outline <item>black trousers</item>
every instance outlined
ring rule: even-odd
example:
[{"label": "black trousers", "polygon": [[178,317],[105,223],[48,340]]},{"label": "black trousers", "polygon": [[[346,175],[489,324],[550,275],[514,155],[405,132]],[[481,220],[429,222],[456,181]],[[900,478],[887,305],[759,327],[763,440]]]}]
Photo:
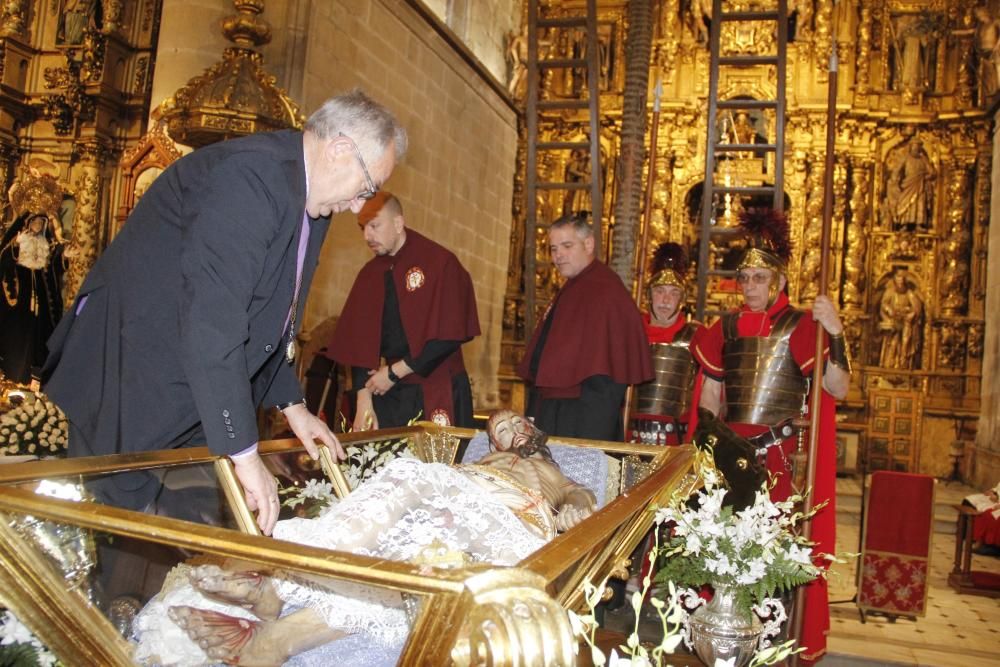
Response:
[{"label": "black trousers", "polygon": [[624,433],[621,418],[621,409],[627,385],[617,383],[607,376],[599,375],[587,378],[581,385],[581,395],[577,398],[542,399],[537,390],[533,391],[528,412],[540,429],[550,435],[597,440],[619,441],[623,439]]},{"label": "black trousers", "polygon": [[[401,383],[396,385],[386,394],[372,397],[374,410],[378,420],[379,428],[385,428],[405,426],[419,415],[419,420],[429,420],[430,416],[424,408],[423,390],[419,385]],[[468,374],[463,372],[452,377],[452,395],[455,421],[454,426],[473,428],[473,402]]]}]

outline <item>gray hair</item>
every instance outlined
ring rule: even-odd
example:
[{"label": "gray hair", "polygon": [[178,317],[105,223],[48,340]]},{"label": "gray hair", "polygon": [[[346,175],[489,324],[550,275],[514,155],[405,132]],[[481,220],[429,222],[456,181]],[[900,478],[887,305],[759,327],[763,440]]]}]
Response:
[{"label": "gray hair", "polygon": [[568,227],[572,227],[579,238],[583,239],[594,235],[594,230],[590,218],[590,211],[579,211],[565,214],[550,224],[548,229],[550,230]]},{"label": "gray hair", "polygon": [[324,140],[342,134],[353,140],[369,164],[379,159],[391,141],[394,145],[396,161],[400,160],[407,150],[408,140],[406,131],[398,122],[392,112],[371,98],[358,87],[348,92],[330,98],[310,116],[303,128]]}]

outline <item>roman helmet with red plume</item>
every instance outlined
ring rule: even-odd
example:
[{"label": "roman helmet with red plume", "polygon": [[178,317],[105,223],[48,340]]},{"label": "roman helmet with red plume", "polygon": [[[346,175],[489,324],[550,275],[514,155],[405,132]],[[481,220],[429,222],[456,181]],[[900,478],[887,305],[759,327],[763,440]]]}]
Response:
[{"label": "roman helmet with red plume", "polygon": [[739,224],[747,241],[747,247],[737,267],[738,272],[751,268],[769,269],[773,274],[769,288],[769,306],[775,303],[781,288],[781,276],[787,275],[788,262],[791,256],[791,246],[789,238],[789,227],[786,216],[781,212],[767,207],[747,208],[740,216]]},{"label": "roman helmet with red plume", "polygon": [[651,277],[648,285],[650,289],[663,285],[668,285],[677,287],[687,293],[687,275],[689,263],[686,251],[680,244],[672,242],[665,242],[658,246],[654,254],[651,265]]}]

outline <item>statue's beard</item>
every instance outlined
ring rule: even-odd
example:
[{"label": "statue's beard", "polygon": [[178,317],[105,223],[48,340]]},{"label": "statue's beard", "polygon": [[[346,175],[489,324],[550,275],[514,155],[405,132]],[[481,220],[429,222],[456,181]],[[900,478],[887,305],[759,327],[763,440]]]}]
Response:
[{"label": "statue's beard", "polygon": [[17,237],[18,251],[17,264],[32,270],[44,269],[48,265],[50,256],[50,244],[44,235],[27,232],[21,232]]},{"label": "statue's beard", "polygon": [[511,444],[511,449],[516,453],[523,458],[527,458],[537,453],[550,462],[555,463],[547,444],[548,435],[544,432],[538,429],[532,424],[521,425],[525,430],[514,435]]}]

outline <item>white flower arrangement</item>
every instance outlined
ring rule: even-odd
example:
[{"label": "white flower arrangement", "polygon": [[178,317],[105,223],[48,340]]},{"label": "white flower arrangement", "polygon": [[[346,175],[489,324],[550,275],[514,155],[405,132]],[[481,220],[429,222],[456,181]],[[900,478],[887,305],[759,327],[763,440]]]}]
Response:
[{"label": "white flower arrangement", "polygon": [[[693,498],[675,496],[667,507],[658,509],[655,525],[671,527],[666,545],[659,545],[659,530],[654,530],[655,543],[648,555],[650,564],[662,564],[655,580],[659,585],[654,596],[647,597],[662,624],[663,637],[657,646],[641,644],[638,634],[640,611],[654,581],[649,574],[644,577],[641,590],[633,593],[631,600],[635,625],[625,644],[614,649],[606,656],[596,645],[594,639],[597,624],[592,612],[602,597],[604,587],[585,583],[585,600],[592,613],[581,615],[569,611],[573,632],[590,646],[593,664],[614,667],[650,667],[664,665],[682,640],[689,644],[689,610],[701,602],[695,589],[707,584],[727,586],[734,590],[738,608],[770,619],[764,625],[764,637],[776,635],[786,617],[777,594],[826,574],[813,561],[811,545],[795,533],[796,526],[823,506],[814,507],[808,515],[793,509],[803,498],[796,495],[777,503],[770,500],[768,486],[764,485],[757,493],[753,505],[739,512],[723,506],[726,489],[717,470],[707,457],[699,457],[696,466],[705,486]],[[772,647],[764,640],[749,667],[777,664],[798,651],[791,640]],[[732,661],[718,660],[712,667],[731,667]]]},{"label": "white flower arrangement", "polygon": [[808,582],[823,574],[823,570],[814,564],[811,544],[795,532],[796,526],[821,508],[815,506],[808,516],[794,509],[803,499],[796,494],[781,502],[772,502],[767,484],[757,491],[754,503],[746,509],[736,512],[722,505],[726,491],[715,468],[704,467],[701,472],[705,488],[695,496],[694,508],[687,500],[676,499],[667,507],[657,510],[657,524],[673,523],[672,535],[661,552],[662,564],[655,581],[698,588],[706,584],[726,586],[735,591],[737,607],[748,613],[756,606],[771,605],[776,595]]},{"label": "white flower arrangement", "polygon": [[[408,447],[408,440],[404,439],[391,442],[374,442],[344,447],[346,456],[345,460],[339,464],[352,490],[372,476],[387,463],[396,458],[416,458]],[[294,486],[279,488],[279,494],[288,496],[281,505],[294,509],[301,515],[312,518],[322,514],[337,501],[331,482],[309,479],[304,486]]]},{"label": "white flower arrangement", "polygon": [[0,455],[13,455],[58,456],[64,454],[68,438],[68,423],[63,412],[40,391],[26,396],[23,403],[0,416]]},{"label": "white flower arrangement", "polygon": [[0,617],[0,664],[9,665],[39,665],[43,667],[57,667],[61,664],[54,654],[9,610],[5,610]]}]

